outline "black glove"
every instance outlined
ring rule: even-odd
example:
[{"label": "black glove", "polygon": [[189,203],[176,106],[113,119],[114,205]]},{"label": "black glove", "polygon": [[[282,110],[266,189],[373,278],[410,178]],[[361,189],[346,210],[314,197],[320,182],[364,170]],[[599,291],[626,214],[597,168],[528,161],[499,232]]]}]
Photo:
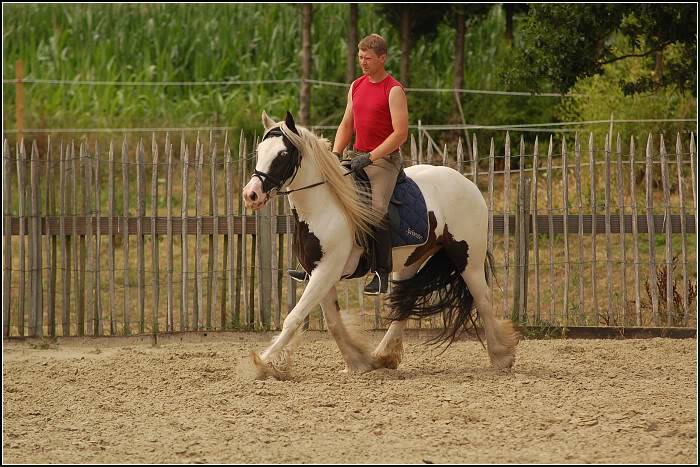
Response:
[{"label": "black glove", "polygon": [[354,157],[351,161],[351,171],[357,171],[373,163],[368,152],[364,154],[360,154]]}]

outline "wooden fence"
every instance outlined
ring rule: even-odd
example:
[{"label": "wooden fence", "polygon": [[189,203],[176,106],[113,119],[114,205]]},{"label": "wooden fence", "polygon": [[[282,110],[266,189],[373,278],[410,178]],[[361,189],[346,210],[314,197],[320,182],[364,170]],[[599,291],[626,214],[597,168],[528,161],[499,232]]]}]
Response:
[{"label": "wooden fence", "polygon": [[[287,202],[277,197],[258,213],[244,210],[240,193],[254,167],[257,138],[249,139],[241,132],[235,145],[226,133],[188,142],[159,141],[153,133],[149,153],[142,140],[133,147],[126,137],[121,143],[34,141],[11,148],[4,140],[3,201],[4,223],[3,336],[120,335],[218,329],[278,329],[300,293],[285,271],[296,266],[291,247],[293,222]],[[695,188],[696,148],[692,132],[684,148],[680,134],[669,152],[663,138],[648,137],[644,149],[632,138],[628,145],[609,135],[600,149],[592,138],[555,141],[551,138],[545,148],[537,139],[527,153],[522,137],[516,155],[508,134],[497,156],[493,138],[487,153],[481,153],[475,135],[466,161],[461,138],[454,147],[438,146],[426,132],[413,134],[404,155],[405,166],[422,163],[451,165],[478,184],[489,204],[489,246],[496,256],[496,279],[492,284],[492,300],[500,314],[534,326],[696,326],[697,269],[696,264],[697,197]],[[385,327],[382,300],[362,296],[363,281],[353,280],[338,286],[341,307],[361,314],[367,328]],[[322,315],[316,309],[306,324],[313,329],[323,329]],[[413,321],[411,327],[440,326],[440,319]],[[692,210],[688,205],[692,186]]]}]

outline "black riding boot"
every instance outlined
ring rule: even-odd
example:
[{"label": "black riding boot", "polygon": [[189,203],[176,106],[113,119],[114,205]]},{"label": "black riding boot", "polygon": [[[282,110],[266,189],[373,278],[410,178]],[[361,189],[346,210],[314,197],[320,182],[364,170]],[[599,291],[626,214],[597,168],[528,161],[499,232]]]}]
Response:
[{"label": "black riding boot", "polygon": [[375,233],[374,237],[371,241],[372,256],[374,263],[371,269],[375,274],[373,280],[364,288],[364,293],[368,295],[376,295],[386,293],[388,288],[389,276],[392,270],[392,246],[390,222],[386,215],[384,224],[375,228]]}]

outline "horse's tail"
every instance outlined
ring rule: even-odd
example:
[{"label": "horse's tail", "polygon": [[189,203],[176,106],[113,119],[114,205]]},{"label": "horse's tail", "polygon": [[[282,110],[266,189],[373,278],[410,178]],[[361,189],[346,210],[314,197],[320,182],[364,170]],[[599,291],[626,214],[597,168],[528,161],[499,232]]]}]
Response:
[{"label": "horse's tail", "polygon": [[[476,330],[475,316],[471,313],[474,309],[474,300],[461,275],[461,271],[457,270],[444,249],[439,249],[413,277],[405,280],[395,281],[391,292],[387,298],[391,309],[390,320],[404,320],[411,317],[418,318],[424,318],[442,312],[444,328],[442,333],[427,342],[440,345],[446,343],[446,349],[456,339],[457,335],[462,328],[467,329],[468,320]],[[493,257],[488,260],[493,264]]]},{"label": "horse's tail", "polygon": [[487,250],[486,254],[485,267],[485,275],[487,283],[490,287],[492,279],[496,279],[494,264],[495,260],[493,255],[491,251]]}]

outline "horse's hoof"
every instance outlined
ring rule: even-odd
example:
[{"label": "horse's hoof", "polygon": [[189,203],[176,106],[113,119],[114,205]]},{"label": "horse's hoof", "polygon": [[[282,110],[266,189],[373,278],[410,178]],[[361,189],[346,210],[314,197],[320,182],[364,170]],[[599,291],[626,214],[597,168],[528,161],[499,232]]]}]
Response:
[{"label": "horse's hoof", "polygon": [[509,370],[513,367],[515,360],[515,354],[505,354],[507,355],[496,356],[492,356],[491,359],[492,366],[496,369],[503,370]]},{"label": "horse's hoof", "polygon": [[371,355],[374,362],[375,368],[380,368],[397,369],[402,360],[403,346],[400,340],[397,340],[381,354],[376,351]]},{"label": "horse's hoof", "polygon": [[396,355],[392,353],[388,354],[381,354],[383,355],[373,354],[372,356],[375,363],[374,364],[375,368],[379,369],[382,368],[393,369],[397,369],[400,363],[401,359],[400,355]]},{"label": "horse's hoof", "polygon": [[263,380],[269,377],[279,380],[285,380],[289,379],[289,372],[277,368],[270,362],[264,362],[256,352],[251,352],[251,356],[256,372],[255,380]]}]

